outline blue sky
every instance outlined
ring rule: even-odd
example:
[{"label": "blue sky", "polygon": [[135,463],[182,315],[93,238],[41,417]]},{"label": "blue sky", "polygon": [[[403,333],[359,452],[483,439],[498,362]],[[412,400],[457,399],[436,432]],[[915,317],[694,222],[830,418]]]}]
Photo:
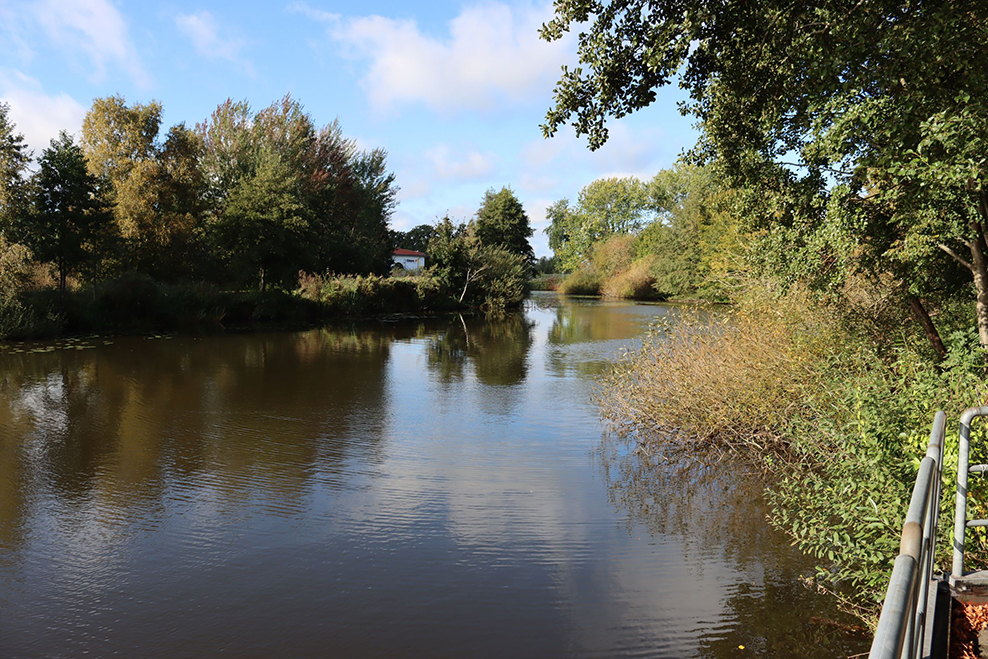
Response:
[{"label": "blue sky", "polygon": [[582,186],[601,176],[649,176],[670,164],[697,139],[689,120],[679,115],[675,104],[683,95],[677,88],[662,89],[655,105],[612,125],[610,143],[594,154],[569,129],[546,141],[539,130],[562,64],[575,62],[575,40],[547,44],[537,38],[537,28],[552,16],[551,3],[511,2],[398,2],[375,0],[360,2],[149,2],[98,0],[0,0],[0,100],[9,103],[14,121],[37,153],[63,128],[76,134],[92,99],[119,93],[130,102],[161,101],[165,127],[183,121],[190,125],[203,120],[225,98],[246,99],[258,110],[289,93],[301,102],[319,125],[339,119],[344,133],[365,147],[384,147],[402,192],[392,226],[402,231],[448,214],[461,221],[473,216],[487,188],[511,185],[524,205],[537,232],[532,241],[538,256],[550,253],[543,233],[545,208],[559,198],[574,199]]}]

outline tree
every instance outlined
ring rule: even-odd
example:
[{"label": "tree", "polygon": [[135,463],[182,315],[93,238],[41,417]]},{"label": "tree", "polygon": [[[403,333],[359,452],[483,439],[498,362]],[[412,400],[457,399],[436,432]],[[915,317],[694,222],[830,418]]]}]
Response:
[{"label": "tree", "polygon": [[533,234],[528,217],[521,204],[510,187],[503,187],[500,191],[488,190],[476,217],[475,231],[478,239],[485,245],[500,247],[510,252],[523,256],[529,265],[534,264],[534,252],[528,240]]},{"label": "tree", "polygon": [[16,214],[22,210],[25,202],[25,191],[24,178],[31,155],[25,144],[23,135],[15,132],[15,127],[9,116],[10,108],[8,104],[0,102],[0,231],[11,222]]},{"label": "tree", "polygon": [[[390,270],[393,246],[388,224],[396,203],[397,188],[394,184],[394,175],[387,170],[384,150],[358,151],[353,140],[344,137],[337,121],[318,129],[299,102],[288,96],[255,114],[247,103],[228,100],[217,108],[208,121],[198,125],[196,130],[203,144],[202,167],[207,187],[207,201],[214,228],[229,238],[233,218],[226,218],[234,193],[242,195],[244,183],[255,178],[264,162],[276,156],[283,183],[292,189],[307,227],[306,239],[284,253],[284,267],[296,273],[300,270],[345,273],[384,273]],[[220,250],[243,244],[221,237]],[[235,218],[248,217],[238,213]]]},{"label": "tree", "polygon": [[32,250],[36,258],[55,263],[59,274],[59,290],[65,292],[67,275],[89,262],[94,270],[99,257],[97,240],[111,219],[107,206],[101,198],[97,178],[88,172],[86,160],[82,150],[65,131],[43,151],[39,164],[39,170],[32,179],[33,191],[33,202],[31,210],[19,227],[18,237]]},{"label": "tree", "polygon": [[960,267],[974,284],[980,343],[988,349],[988,264],[985,228],[988,223],[988,161],[988,110],[982,102],[988,90],[988,6],[974,1],[926,4],[871,0],[856,2],[834,0],[800,5],[774,0],[752,4],[693,0],[675,5],[659,0],[557,0],[555,18],[541,30],[543,38],[557,40],[575,24],[580,24],[579,52],[586,69],[566,69],[555,90],[555,103],[542,130],[548,137],[569,120],[595,149],[607,139],[606,119],[625,115],[655,102],[655,89],[678,78],[691,97],[683,109],[697,117],[705,136],[693,153],[700,160],[715,160],[732,188],[748,191],[758,203],[754,226],[805,272],[863,272],[890,275],[905,301],[950,294]]},{"label": "tree", "polygon": [[436,230],[432,225],[425,224],[414,227],[397,238],[396,247],[406,248],[416,251],[425,252],[431,239],[435,234]]},{"label": "tree", "polygon": [[297,252],[309,244],[309,224],[306,211],[297,187],[298,180],[278,153],[264,153],[253,176],[242,179],[228,195],[225,208],[215,227],[219,245],[241,281],[256,281],[260,290],[264,291],[270,281],[289,286],[298,272]]},{"label": "tree", "polygon": [[642,229],[654,213],[648,186],[636,177],[622,178],[605,178],[596,180],[581,189],[576,206],[571,208],[567,199],[561,200],[550,206],[547,212],[551,224],[546,230],[550,245],[564,270],[573,270],[589,258],[594,245],[614,235],[634,233]]},{"label": "tree", "polygon": [[95,99],[83,122],[82,143],[90,173],[107,184],[106,196],[112,203],[116,224],[126,244],[124,259],[129,267],[165,279],[174,279],[183,274],[190,274],[195,263],[193,245],[201,233],[199,223],[202,214],[204,189],[199,168],[201,145],[197,137],[182,124],[170,128],[163,145],[159,140],[162,106],[159,102],[127,104],[122,95]]}]

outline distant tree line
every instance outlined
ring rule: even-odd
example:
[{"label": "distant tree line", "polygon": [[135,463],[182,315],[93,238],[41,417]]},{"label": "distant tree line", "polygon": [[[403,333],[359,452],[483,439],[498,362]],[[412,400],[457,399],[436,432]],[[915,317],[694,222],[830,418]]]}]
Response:
[{"label": "distant tree line", "polygon": [[27,246],[36,260],[54,265],[62,290],[69,276],[86,285],[127,272],[139,272],[162,282],[204,281],[235,287],[293,286],[300,270],[346,274],[387,273],[393,244],[388,227],[398,190],[382,149],[363,151],[342,134],[338,121],[319,128],[299,102],[288,96],[255,113],[247,102],[224,101],[206,120],[191,128],[180,122],[161,135],[162,105],[157,102],[128,104],[120,95],[97,99],[86,114],[79,142],[64,132],[51,141],[32,169],[30,152],[11,121],[8,105],[0,105],[0,229],[6,243]]},{"label": "distant tree line", "polygon": [[734,253],[738,250],[735,216],[730,212],[730,195],[718,182],[711,168],[680,163],[646,181],[634,177],[597,179],[582,188],[574,205],[567,199],[561,199],[549,207],[547,214],[550,224],[545,230],[554,253],[552,265],[568,275],[560,284],[562,292],[642,299],[677,297],[725,300]]}]

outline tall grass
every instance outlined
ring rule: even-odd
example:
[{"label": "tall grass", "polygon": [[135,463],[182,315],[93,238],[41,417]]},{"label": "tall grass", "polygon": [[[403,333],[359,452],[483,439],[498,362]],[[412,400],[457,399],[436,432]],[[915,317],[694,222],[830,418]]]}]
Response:
[{"label": "tall grass", "polygon": [[699,307],[687,307],[652,329],[639,350],[627,354],[604,383],[600,399],[603,415],[612,421],[658,435],[672,432],[695,441],[716,440],[729,448],[750,447],[762,452],[779,447],[786,425],[796,409],[825,392],[826,369],[835,345],[840,345],[839,334],[822,314],[809,312],[800,300],[782,299],[770,306],[754,302],[723,313],[714,313]]},{"label": "tall grass", "polygon": [[[719,313],[690,309],[653,330],[639,349],[628,353],[602,384],[598,396],[603,415],[644,442],[701,442],[723,451],[728,457],[764,468],[773,523],[791,535],[794,544],[818,560],[817,585],[838,594],[850,610],[867,620],[873,615],[887,582],[919,457],[924,451],[934,411],[944,409],[955,419],[965,407],[979,404],[987,388],[984,361],[973,330],[956,332],[948,337],[949,357],[939,366],[925,358],[918,330],[903,329],[902,316],[894,322],[902,338],[878,351],[872,335],[860,333],[856,322],[845,322],[845,312],[798,291],[776,296],[754,285],[758,293]],[[956,466],[956,440],[947,446],[945,492]],[[972,552],[988,566],[988,544],[982,536],[972,539]],[[975,483],[970,505],[983,507],[988,488]]]}]

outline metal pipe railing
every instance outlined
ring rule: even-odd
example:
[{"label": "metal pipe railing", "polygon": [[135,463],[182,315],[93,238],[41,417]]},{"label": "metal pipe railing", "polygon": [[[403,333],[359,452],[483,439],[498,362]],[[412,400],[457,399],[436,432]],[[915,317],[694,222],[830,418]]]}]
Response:
[{"label": "metal pipe railing", "polygon": [[965,410],[961,415],[959,437],[957,487],[951,577],[956,580],[964,577],[964,554],[965,532],[968,526],[985,526],[985,520],[967,520],[967,507],[968,481],[970,472],[984,473],[988,467],[984,465],[976,465],[972,468],[969,464],[971,424],[974,418],[980,416],[988,416],[988,407],[976,407]]},{"label": "metal pipe railing", "polygon": [[914,659],[920,656],[923,646],[930,584],[933,574],[945,431],[946,415],[942,411],[936,413],[926,454],[920,465],[900,540],[900,551],[895,563],[879,621],[869,655],[870,659]]}]

